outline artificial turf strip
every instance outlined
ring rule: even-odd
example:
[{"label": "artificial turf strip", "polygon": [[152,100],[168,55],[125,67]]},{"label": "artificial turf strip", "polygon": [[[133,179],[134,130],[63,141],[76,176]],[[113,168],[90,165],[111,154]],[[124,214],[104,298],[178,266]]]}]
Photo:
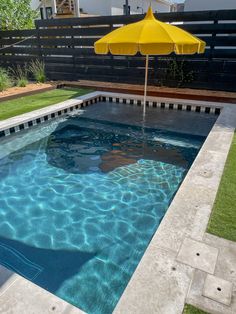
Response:
[{"label": "artificial turf strip", "polygon": [[25,113],[55,104],[76,97],[86,94],[93,90],[78,88],[67,88],[65,89],[57,89],[29,96],[20,97],[16,99],[0,102],[0,120],[8,119],[9,118]]},{"label": "artificial turf strip", "polygon": [[196,308],[194,306],[187,304],[186,303],[184,310],[183,309],[183,314],[210,314],[206,312]]},{"label": "artificial turf strip", "polygon": [[212,212],[208,225],[207,232],[215,235],[232,241],[236,241],[236,133],[235,133],[229,154],[226,163],[224,171],[219,188],[214,206]]}]

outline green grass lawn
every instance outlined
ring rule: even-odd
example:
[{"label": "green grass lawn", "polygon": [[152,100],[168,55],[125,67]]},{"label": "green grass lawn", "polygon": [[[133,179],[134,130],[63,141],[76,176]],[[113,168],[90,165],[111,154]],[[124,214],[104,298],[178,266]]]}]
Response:
[{"label": "green grass lawn", "polygon": [[184,309],[183,314],[210,314],[208,313],[203,311],[194,307],[194,306],[187,304],[186,304]]},{"label": "green grass lawn", "polygon": [[209,222],[208,227],[206,231],[217,236],[222,237],[229,240],[236,241],[236,133],[235,133],[230,151],[227,160],[216,199],[211,216]]},{"label": "green grass lawn", "polygon": [[51,105],[70,99],[76,97],[86,94],[93,90],[78,88],[68,88],[66,89],[57,89],[37,94],[29,96],[22,97],[12,100],[0,102],[0,120],[8,119],[9,118],[25,113],[38,109]]}]

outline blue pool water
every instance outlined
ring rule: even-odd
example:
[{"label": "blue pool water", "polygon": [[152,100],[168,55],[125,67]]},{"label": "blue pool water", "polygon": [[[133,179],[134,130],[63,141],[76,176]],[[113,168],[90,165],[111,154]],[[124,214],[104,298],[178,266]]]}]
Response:
[{"label": "blue pool water", "polygon": [[172,199],[203,142],[205,137],[190,136],[138,126],[133,126],[82,117],[69,117],[58,124],[53,132],[43,134],[42,127],[38,127],[34,136],[31,129],[25,136],[32,134],[30,142],[25,141],[25,146],[5,153],[0,160],[0,263],[83,310],[89,313],[111,313],[118,301],[161,221]]}]

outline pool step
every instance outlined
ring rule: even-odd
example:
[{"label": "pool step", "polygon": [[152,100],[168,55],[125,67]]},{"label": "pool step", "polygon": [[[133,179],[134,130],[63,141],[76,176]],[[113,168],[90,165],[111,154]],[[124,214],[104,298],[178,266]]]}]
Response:
[{"label": "pool step", "polygon": [[0,244],[0,264],[1,264],[7,268],[21,275],[27,279],[29,280],[33,280],[43,271],[42,267],[34,263],[28,259],[18,251],[13,248],[1,243]]}]

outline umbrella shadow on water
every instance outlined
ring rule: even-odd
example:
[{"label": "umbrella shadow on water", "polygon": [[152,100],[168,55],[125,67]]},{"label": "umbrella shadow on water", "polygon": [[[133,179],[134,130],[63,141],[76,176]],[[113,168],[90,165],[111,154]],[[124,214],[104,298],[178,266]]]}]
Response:
[{"label": "umbrella shadow on water", "polygon": [[[166,163],[177,165],[187,169],[192,162],[192,156],[195,156],[198,150],[194,148],[190,149],[183,147],[178,147],[149,139],[142,134],[137,138],[130,135],[122,134],[116,135],[112,129],[108,133],[98,129],[91,129],[88,127],[81,127],[73,125],[67,125],[66,127],[55,131],[49,139],[45,150],[47,158],[47,162],[54,167],[61,169],[69,173],[80,174],[86,174],[95,172],[100,173],[108,173],[119,167],[125,166],[136,163],[140,159],[154,160]],[[147,130],[147,135],[151,132]],[[180,141],[184,139],[181,136]]]},{"label": "umbrella shadow on water", "polygon": [[[0,264],[13,271],[49,291],[54,293],[62,286],[63,282],[77,274],[80,270],[82,266],[97,255],[96,253],[92,253],[75,250],[63,250],[43,249],[31,246],[15,240],[6,239],[1,237],[0,240]],[[9,276],[4,280],[7,281]]]}]

